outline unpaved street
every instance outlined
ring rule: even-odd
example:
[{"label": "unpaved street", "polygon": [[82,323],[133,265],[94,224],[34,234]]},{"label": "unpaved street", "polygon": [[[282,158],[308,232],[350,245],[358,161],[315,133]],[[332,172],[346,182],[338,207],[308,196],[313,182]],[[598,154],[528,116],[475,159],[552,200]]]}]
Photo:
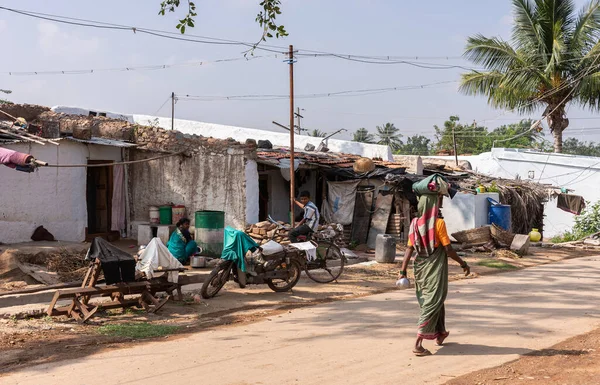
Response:
[{"label": "unpaved street", "polygon": [[434,348],[432,343],[425,345],[434,352],[434,357],[414,358],[410,351],[414,336],[418,308],[412,290],[380,294],[350,301],[332,303],[291,311],[253,324],[230,327],[195,334],[168,342],[152,342],[125,349],[109,351],[83,358],[30,367],[2,378],[2,384],[86,384],[103,383],[126,384],[202,383],[217,384],[408,384],[443,383],[456,376],[503,363],[536,349],[545,348],[572,336],[582,334],[600,325],[600,288],[597,284],[600,273],[600,257],[588,257],[523,270],[516,272],[451,283],[447,308],[447,322],[451,334],[446,347]]}]

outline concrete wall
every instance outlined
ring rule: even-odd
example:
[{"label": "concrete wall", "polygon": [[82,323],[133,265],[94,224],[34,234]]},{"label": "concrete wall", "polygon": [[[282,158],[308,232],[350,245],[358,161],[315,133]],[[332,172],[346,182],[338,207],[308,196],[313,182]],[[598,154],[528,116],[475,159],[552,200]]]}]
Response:
[{"label": "concrete wall", "polygon": [[[179,119],[175,119],[175,129],[185,134],[196,134],[221,139],[232,138],[243,143],[247,139],[269,139],[274,146],[289,147],[289,134],[286,133],[239,127],[208,123]],[[391,149],[387,146],[372,144],[359,143],[345,140],[329,139],[326,146],[333,152],[339,152],[359,155],[371,158],[381,158],[392,162],[393,158]],[[171,130],[171,119],[145,115],[125,114],[95,110],[91,110],[97,112],[105,112],[109,117],[143,125],[152,125],[156,123],[163,128]],[[56,106],[51,109],[56,112],[78,115],[88,115],[91,109],[65,106]],[[295,135],[295,143],[297,148],[302,149],[309,143],[317,147],[322,139],[303,135]]]},{"label": "concrete wall", "polygon": [[[247,218],[246,204],[246,177],[253,172],[247,170],[247,159],[243,150],[231,149],[216,154],[207,149],[202,149],[200,153],[192,157],[174,156],[150,162],[139,163],[129,166],[131,218],[132,224],[149,221],[149,207],[172,203],[185,205],[189,217],[194,225],[194,212],[201,210],[216,210],[225,212],[225,225],[241,229],[245,227]],[[146,158],[157,154],[133,149],[130,154],[133,160]],[[138,229],[131,228],[134,237]]]},{"label": "concrete wall", "polygon": [[[55,236],[57,240],[77,242],[84,241],[87,224],[86,185],[86,168],[42,168],[33,173],[19,172],[4,166],[0,166],[0,243],[28,242],[35,228],[42,225]],[[60,146],[20,143],[1,146],[17,151],[31,154],[38,159],[54,164],[85,164],[88,160],[111,160],[118,161],[122,159],[120,148],[105,146],[81,144],[62,140]]]},{"label": "concrete wall", "polygon": [[[574,190],[573,194],[584,196],[586,201],[595,202],[600,200],[600,190],[596,186],[600,186],[600,158],[549,153],[544,153],[525,150],[509,149],[493,149],[492,152],[484,153],[477,156],[469,156],[459,157],[459,160],[467,160],[471,163],[473,170],[486,175],[510,179],[518,178]],[[552,200],[545,204],[544,236],[548,238],[571,229],[574,224],[575,215],[561,210],[556,207],[556,200]]]}]

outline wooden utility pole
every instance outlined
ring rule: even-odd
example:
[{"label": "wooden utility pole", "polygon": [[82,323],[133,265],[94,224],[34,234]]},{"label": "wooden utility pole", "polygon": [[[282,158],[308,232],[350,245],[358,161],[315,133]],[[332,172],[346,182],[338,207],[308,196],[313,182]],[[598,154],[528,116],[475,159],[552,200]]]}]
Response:
[{"label": "wooden utility pole", "polygon": [[301,120],[302,116],[300,114],[300,109],[301,108],[297,107],[297,111],[296,115],[297,119],[297,128],[298,130],[297,132],[300,136],[302,133],[301,124]]},{"label": "wooden utility pole", "polygon": [[293,72],[294,56],[293,45],[289,45],[289,69],[290,91],[290,166],[290,222],[293,228],[295,225],[295,173],[294,166],[295,160],[295,156],[294,152],[295,148],[294,143],[294,85]]},{"label": "wooden utility pole", "polygon": [[172,130],[174,130],[174,117],[175,99],[175,95],[173,91],[171,96],[172,100]]},{"label": "wooden utility pole", "polygon": [[459,164],[458,163],[457,146],[455,134],[455,127],[453,124],[452,131],[453,144],[455,159],[455,161],[457,168]]}]

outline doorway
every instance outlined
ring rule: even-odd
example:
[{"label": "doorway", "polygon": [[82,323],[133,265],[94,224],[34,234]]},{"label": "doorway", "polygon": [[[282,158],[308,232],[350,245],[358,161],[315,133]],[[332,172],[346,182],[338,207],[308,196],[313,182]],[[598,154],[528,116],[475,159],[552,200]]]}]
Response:
[{"label": "doorway", "polygon": [[260,175],[259,178],[259,221],[266,221],[269,214],[269,185],[268,183],[269,179],[268,175]]},{"label": "doorway", "polygon": [[[110,232],[111,220],[113,185],[113,176],[112,167],[108,166],[101,167],[87,167],[87,188],[86,199],[87,203],[88,225],[86,233],[86,238],[92,238],[96,236],[106,235]],[[88,165],[112,163],[112,161],[100,160],[88,161]]]}]

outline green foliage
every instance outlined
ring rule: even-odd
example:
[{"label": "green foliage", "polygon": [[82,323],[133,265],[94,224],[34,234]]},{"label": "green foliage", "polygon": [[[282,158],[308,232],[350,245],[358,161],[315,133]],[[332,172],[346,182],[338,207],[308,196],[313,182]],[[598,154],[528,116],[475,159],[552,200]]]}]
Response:
[{"label": "green foliage", "polygon": [[575,138],[569,138],[564,141],[563,146],[563,153],[575,155],[591,156],[600,157],[600,145],[592,142],[581,141]]},{"label": "green foliage", "polygon": [[556,236],[552,239],[552,243],[560,243],[574,241],[578,240],[590,235],[600,232],[600,201],[599,201],[591,205],[587,202],[587,207],[582,211],[581,215],[575,217],[575,224],[572,230]]},{"label": "green foliage", "polygon": [[327,133],[322,131],[318,129],[313,129],[309,134],[309,136],[316,137],[320,137],[322,138],[327,136]]},{"label": "green foliage", "polygon": [[97,329],[98,333],[109,336],[130,338],[137,339],[149,338],[165,336],[174,333],[178,328],[177,326],[169,325],[159,325],[147,323],[128,323],[124,324],[114,324],[101,326]]},{"label": "green foliage", "polygon": [[491,268],[495,268],[505,270],[511,270],[518,269],[518,267],[500,260],[492,259],[485,259],[478,262],[477,265]]},{"label": "green foliage", "polygon": [[375,137],[371,134],[370,134],[366,128],[360,128],[354,133],[353,137],[353,141],[357,142],[366,143],[375,143]]},{"label": "green foliage", "polygon": [[386,145],[390,147],[393,151],[397,151],[402,145],[400,130],[395,127],[393,123],[386,123],[385,125],[376,127],[377,135],[379,138],[378,144],[382,145]]},{"label": "green foliage", "polygon": [[488,136],[489,134],[487,128],[482,126],[478,126],[475,122],[471,125],[466,125],[460,124],[460,118],[457,116],[450,116],[442,128],[434,124],[435,136],[437,142],[435,147],[439,151],[447,151],[454,154],[453,139],[453,130],[456,137],[457,149],[457,154],[477,154],[491,150],[491,142]]},{"label": "green foliage", "polygon": [[[259,3],[261,10],[256,17],[256,21],[263,29],[263,33],[258,43],[254,45],[253,49],[261,42],[268,38],[289,36],[283,25],[277,25],[276,20],[277,16],[281,14],[281,0],[264,0]],[[187,0],[188,5],[186,14],[183,19],[180,19],[176,27],[183,35],[188,27],[193,28],[195,25],[195,18],[197,15],[195,3],[190,0]],[[182,0],[163,0],[160,5],[159,15],[164,16],[166,12],[175,12],[177,8],[181,5]]]},{"label": "green foliage", "polygon": [[397,154],[408,155],[429,155],[431,150],[431,139],[428,138],[422,135],[413,135],[412,137],[408,137],[406,144],[402,144],[398,150],[397,149]]},{"label": "green foliage", "polygon": [[559,153],[562,149],[562,133],[569,123],[566,117],[566,104],[571,101],[596,111],[600,110],[600,73],[598,69],[600,26],[600,1],[592,0],[577,15],[573,0],[513,0],[514,25],[511,42],[496,38],[489,38],[479,34],[468,38],[464,56],[476,65],[484,67],[484,71],[474,70],[462,75],[461,91],[466,94],[486,96],[491,107],[527,113],[532,113],[543,107],[549,115],[547,119],[555,140],[554,150]]},{"label": "green foliage", "polygon": [[14,103],[8,100],[2,99],[0,99],[0,105],[10,105],[14,104]]},{"label": "green foliage", "polygon": [[[541,134],[534,130],[528,133],[533,122],[530,119],[522,120],[518,123],[501,126],[489,132],[487,127],[481,126],[474,122],[470,125],[461,124],[459,116],[450,116],[442,128],[434,124],[436,141],[435,148],[439,151],[447,151],[454,154],[452,131],[454,130],[456,138],[457,148],[458,155],[471,154],[478,154],[484,152],[490,151],[495,141],[501,141],[502,147],[521,148],[533,148],[537,147],[537,140]],[[517,138],[506,141],[505,140],[519,135],[523,135]]]}]

